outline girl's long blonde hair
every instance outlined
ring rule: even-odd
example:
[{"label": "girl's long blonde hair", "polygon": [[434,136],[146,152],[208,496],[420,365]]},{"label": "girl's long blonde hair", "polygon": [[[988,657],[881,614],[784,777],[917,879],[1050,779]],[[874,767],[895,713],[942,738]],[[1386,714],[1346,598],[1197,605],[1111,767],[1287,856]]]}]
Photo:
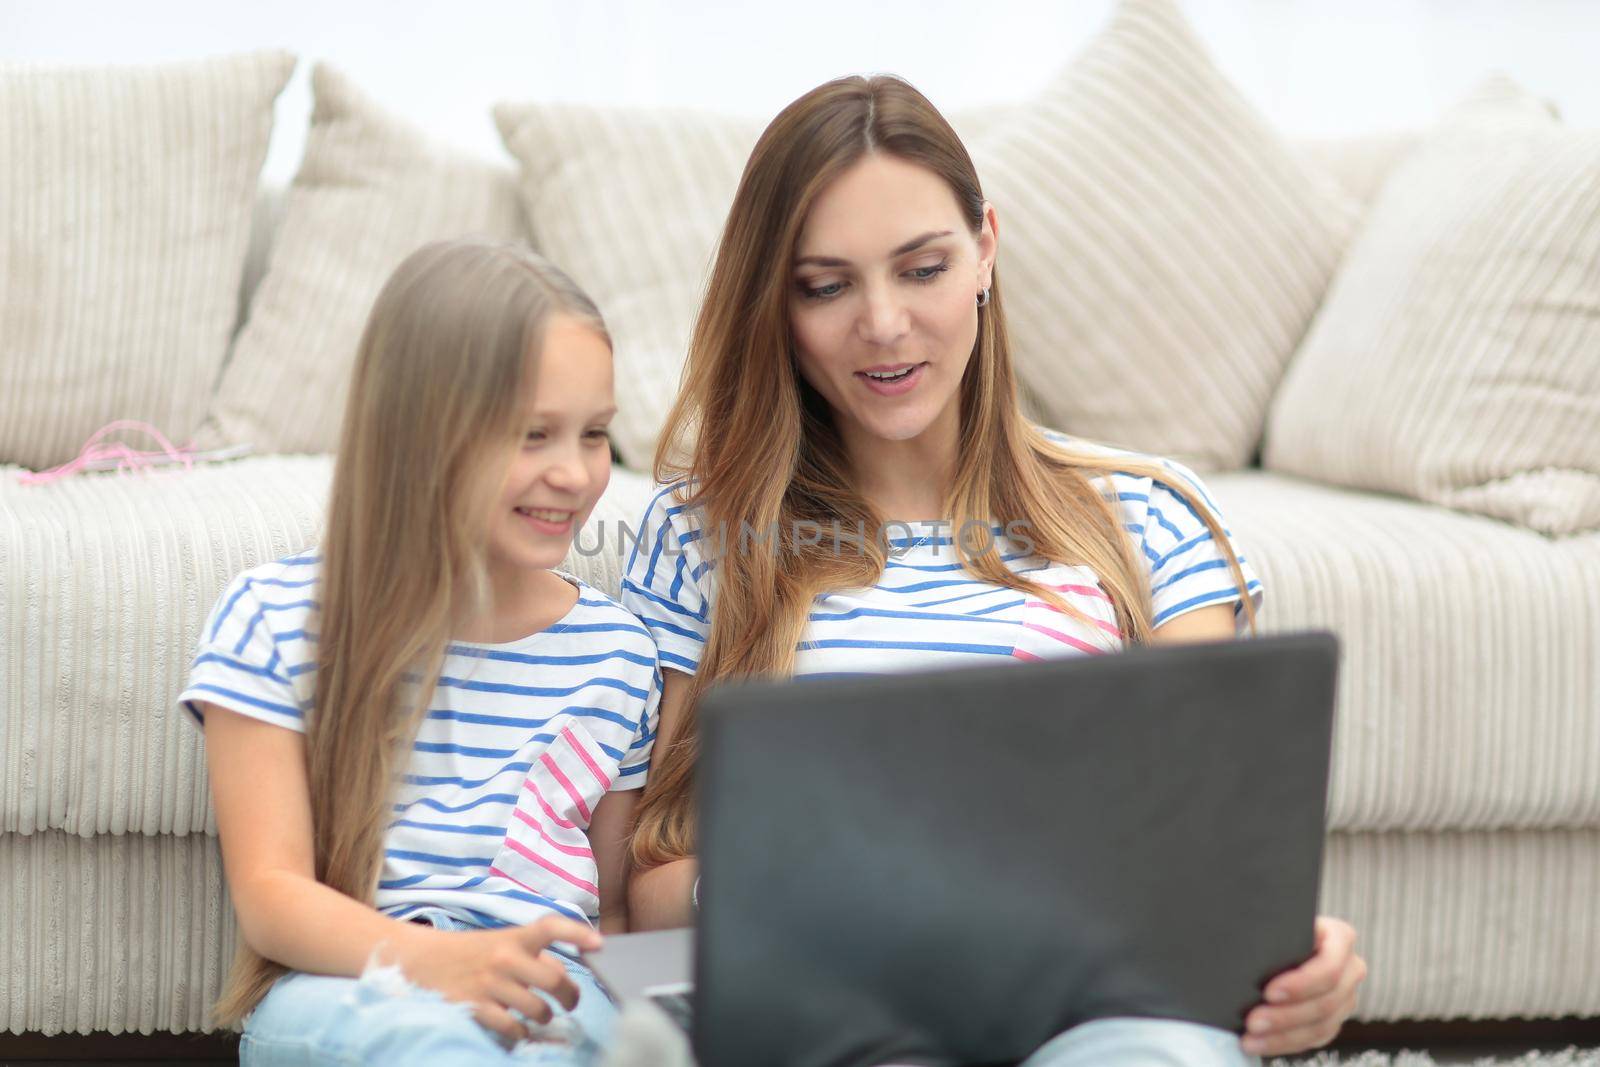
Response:
[{"label": "girl's long blonde hair", "polygon": [[[358,348],[334,472],[313,624],[318,635],[314,696],[305,739],[317,880],[366,904],[375,898],[396,778],[406,765],[453,630],[487,604],[486,542],[491,516],[522,428],[521,391],[536,369],[549,319],[558,312],[586,322],[611,343],[595,304],[560,269],[523,247],[468,238],[424,245],[398,266],[376,299]],[[287,969],[255,952],[240,933],[232,970],[213,1014],[218,1025],[236,1026]]]},{"label": "girl's long blonde hair", "polygon": [[[710,630],[672,745],[656,752],[632,839],[633,861],[645,868],[694,854],[693,772],[698,749],[695,706],[706,687],[729,678],[789,675],[810,606],[818,592],[876,585],[887,562],[881,544],[869,536],[865,551],[835,552],[830,542],[796,536],[797,522],[875,531],[883,521],[854,487],[847,456],[826,403],[799,375],[788,311],[794,280],[791,265],[808,212],[822,190],[868,153],[883,153],[926,167],[948,183],[974,235],[984,223],[984,198],[971,159],[952,128],[927,99],[901,78],[846,77],[821,85],[786,107],[764,131],[746,164],[719,246],[688,353],[682,389],[669,415],[654,458],[654,477],[662,484],[690,478],[687,500],[708,531],[779,530],[775,551],[740,551],[732,536],[714,562],[715,595]],[[954,530],[968,523],[1024,524],[1037,554],[1055,562],[1092,567],[1115,607],[1118,628],[1129,645],[1149,642],[1153,613],[1146,575],[1114,507],[1090,478],[1116,471],[1162,479],[1196,510],[1226,553],[1236,585],[1244,591],[1245,577],[1226,534],[1191,487],[1162,464],[1061,447],[1045,438],[1020,412],[997,269],[959,395],[958,467],[944,507]],[[964,570],[976,578],[1041,598],[1074,618],[1087,618],[1058,595],[1009,570],[992,541],[980,551],[961,553]],[[1254,630],[1254,608],[1246,595],[1245,612]]]}]

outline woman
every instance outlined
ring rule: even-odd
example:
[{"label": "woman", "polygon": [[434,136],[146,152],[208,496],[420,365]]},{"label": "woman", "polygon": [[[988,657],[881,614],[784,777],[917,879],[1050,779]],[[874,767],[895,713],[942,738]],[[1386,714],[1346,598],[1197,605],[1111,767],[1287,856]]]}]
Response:
[{"label": "woman", "polygon": [[[960,140],[927,100],[898,78],[841,78],[802,96],[772,121],[752,153],[730,212],[689,352],[685,383],[657,449],[655,477],[667,485],[651,504],[626,569],[622,599],[657,638],[664,678],[660,736],[634,834],[630,909],[635,928],[690,923],[696,882],[691,788],[696,746],[694,704],[707,685],[736,676],[889,669],[1097,652],[1132,644],[1229,638],[1253,623],[1261,590],[1196,477],[1181,465],[1081,442],[1032,427],[1019,411],[996,266],[999,226]],[[1351,1010],[1365,970],[1347,923],[1319,918],[1315,958],[1268,983],[1265,1003],[1249,1012],[1243,1053],[1281,1054],[1325,1045]],[[1154,1046],[1186,1063],[1241,1062],[1241,1043],[1227,1032],[1166,1020],[1097,1020],[1050,1041],[1028,1065],[1117,1062]]]}]

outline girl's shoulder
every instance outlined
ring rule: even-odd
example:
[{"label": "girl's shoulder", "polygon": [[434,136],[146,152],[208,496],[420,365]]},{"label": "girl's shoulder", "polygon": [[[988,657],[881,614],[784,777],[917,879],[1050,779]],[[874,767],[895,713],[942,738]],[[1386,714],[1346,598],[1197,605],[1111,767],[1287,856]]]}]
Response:
[{"label": "girl's shoulder", "polygon": [[632,634],[654,645],[648,630],[636,615],[610,594],[592,585],[577,574],[557,568],[553,572],[578,588],[578,598],[572,609],[552,630],[565,634]]},{"label": "girl's shoulder", "polygon": [[1074,436],[1036,424],[1036,429],[1048,440],[1074,452],[1096,457],[1127,461],[1130,467],[1153,466],[1161,471],[1159,478],[1129,470],[1116,469],[1099,475],[1093,480],[1109,493],[1115,493],[1118,500],[1124,499],[1124,494],[1147,495],[1153,488],[1166,489],[1178,485],[1205,495],[1203,482],[1191,468],[1179,461],[1165,456],[1128,449]]}]

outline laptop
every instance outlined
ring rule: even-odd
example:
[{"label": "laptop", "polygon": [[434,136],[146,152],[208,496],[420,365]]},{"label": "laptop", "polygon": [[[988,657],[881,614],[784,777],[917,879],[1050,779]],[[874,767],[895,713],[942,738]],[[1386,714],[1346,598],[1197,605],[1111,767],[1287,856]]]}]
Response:
[{"label": "laptop", "polygon": [[702,699],[699,821],[701,880],[699,929],[613,936],[589,962],[619,1001],[654,1000],[688,1027],[700,1067],[1006,1064],[1018,1062],[1059,1032],[1096,1017],[1135,1016],[1189,1020],[1238,1031],[1269,977],[1310,957],[1320,878],[1338,647],[1332,633],[1309,632],[1239,641],[1140,648],[1099,656],[909,673],[736,683],[715,687]]}]

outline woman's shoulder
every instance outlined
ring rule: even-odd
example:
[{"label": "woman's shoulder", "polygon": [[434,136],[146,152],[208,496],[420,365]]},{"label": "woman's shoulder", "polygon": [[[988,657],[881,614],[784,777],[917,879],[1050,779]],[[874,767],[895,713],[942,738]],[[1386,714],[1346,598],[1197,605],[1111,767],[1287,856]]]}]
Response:
[{"label": "woman's shoulder", "polygon": [[1175,484],[1204,494],[1203,480],[1188,466],[1175,458],[1115,446],[1036,425],[1035,429],[1048,440],[1076,453],[1120,462],[1125,465],[1097,475],[1094,479],[1106,489],[1115,491],[1119,500],[1125,494],[1148,495],[1152,488],[1168,490]]}]

